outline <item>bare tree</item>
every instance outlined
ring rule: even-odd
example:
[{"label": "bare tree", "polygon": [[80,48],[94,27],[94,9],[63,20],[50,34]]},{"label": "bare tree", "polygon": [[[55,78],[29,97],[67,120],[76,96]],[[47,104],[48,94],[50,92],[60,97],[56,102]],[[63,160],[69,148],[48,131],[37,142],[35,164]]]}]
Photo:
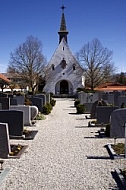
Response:
[{"label": "bare tree", "polygon": [[77,59],[80,63],[80,65],[84,68],[85,72],[86,81],[88,81],[88,85],[91,87],[91,91],[92,90],[100,84],[104,82],[108,82],[108,81],[112,75],[112,74],[114,71],[114,66],[112,62],[111,63],[112,57],[112,51],[110,51],[106,48],[103,47],[98,39],[94,39],[89,43],[85,44],[80,51],[76,54],[77,58]]},{"label": "bare tree", "polygon": [[36,38],[32,36],[29,36],[23,44],[19,45],[19,47],[14,50],[15,51],[10,54],[10,60],[7,71],[10,72],[19,74],[22,79],[22,82],[23,80],[26,86],[26,83],[33,92],[34,90],[39,83],[39,78],[40,80],[41,75],[46,63],[46,59],[42,53],[42,45],[41,41]]}]

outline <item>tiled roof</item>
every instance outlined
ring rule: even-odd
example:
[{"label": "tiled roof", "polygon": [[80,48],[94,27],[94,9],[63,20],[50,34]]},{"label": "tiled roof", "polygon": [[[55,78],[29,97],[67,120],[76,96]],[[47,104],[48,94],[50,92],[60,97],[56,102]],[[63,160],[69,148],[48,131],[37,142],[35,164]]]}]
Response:
[{"label": "tiled roof", "polygon": [[10,83],[10,80],[5,77],[4,75],[0,74],[0,81],[3,81],[7,83]]},{"label": "tiled roof", "polygon": [[100,85],[96,88],[95,89],[95,90],[104,91],[122,91],[126,90],[126,86],[118,83],[105,83]]}]

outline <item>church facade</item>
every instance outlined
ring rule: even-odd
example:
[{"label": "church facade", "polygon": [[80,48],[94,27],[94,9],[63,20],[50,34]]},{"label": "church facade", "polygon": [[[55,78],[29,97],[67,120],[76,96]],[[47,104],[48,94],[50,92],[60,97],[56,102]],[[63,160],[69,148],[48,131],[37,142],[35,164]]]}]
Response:
[{"label": "church facade", "polygon": [[45,69],[45,74],[46,84],[43,90],[47,93],[60,94],[75,95],[77,91],[77,88],[83,88],[85,87],[85,83],[84,70],[77,61],[70,50],[67,42],[67,38],[68,32],[66,28],[66,25],[64,11],[65,6],[62,6],[62,13],[60,29],[58,33],[59,35],[59,44],[57,48],[47,66]]}]

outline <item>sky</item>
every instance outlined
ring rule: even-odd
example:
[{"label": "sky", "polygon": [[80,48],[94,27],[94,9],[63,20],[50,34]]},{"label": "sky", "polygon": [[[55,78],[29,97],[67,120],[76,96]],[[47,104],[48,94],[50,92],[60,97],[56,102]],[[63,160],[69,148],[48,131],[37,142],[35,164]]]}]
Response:
[{"label": "sky", "polygon": [[0,0],[0,73],[5,73],[7,68],[10,60],[10,53],[14,51],[21,44],[25,42],[27,37],[31,35],[38,38],[42,43],[43,47],[42,51],[48,62],[53,55],[58,46],[58,41],[59,39],[58,32],[60,28],[61,18],[62,11],[60,7],[64,4],[66,8],[64,12],[66,21],[67,30],[69,31],[68,38],[68,44],[71,51],[74,54],[80,50],[86,43],[91,42],[95,37],[100,41],[102,45],[108,49],[113,51],[113,58],[112,60],[116,68],[116,72],[126,72],[126,0]]}]

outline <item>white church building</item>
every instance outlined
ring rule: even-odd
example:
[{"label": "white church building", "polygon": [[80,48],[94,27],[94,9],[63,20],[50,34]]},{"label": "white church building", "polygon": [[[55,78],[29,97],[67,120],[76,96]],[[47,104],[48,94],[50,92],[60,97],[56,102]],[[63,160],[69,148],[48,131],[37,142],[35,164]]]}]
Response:
[{"label": "white church building", "polygon": [[76,59],[71,52],[68,45],[67,40],[68,30],[67,32],[66,25],[64,11],[65,6],[62,6],[62,13],[60,29],[58,33],[59,35],[59,44],[57,48],[47,66],[45,69],[45,73],[46,83],[44,88],[43,91],[47,93],[52,93],[55,95],[57,94],[62,95],[64,94],[69,96],[70,95],[75,95],[77,91],[77,88],[83,88],[85,87],[85,83],[84,70],[80,65]]}]

